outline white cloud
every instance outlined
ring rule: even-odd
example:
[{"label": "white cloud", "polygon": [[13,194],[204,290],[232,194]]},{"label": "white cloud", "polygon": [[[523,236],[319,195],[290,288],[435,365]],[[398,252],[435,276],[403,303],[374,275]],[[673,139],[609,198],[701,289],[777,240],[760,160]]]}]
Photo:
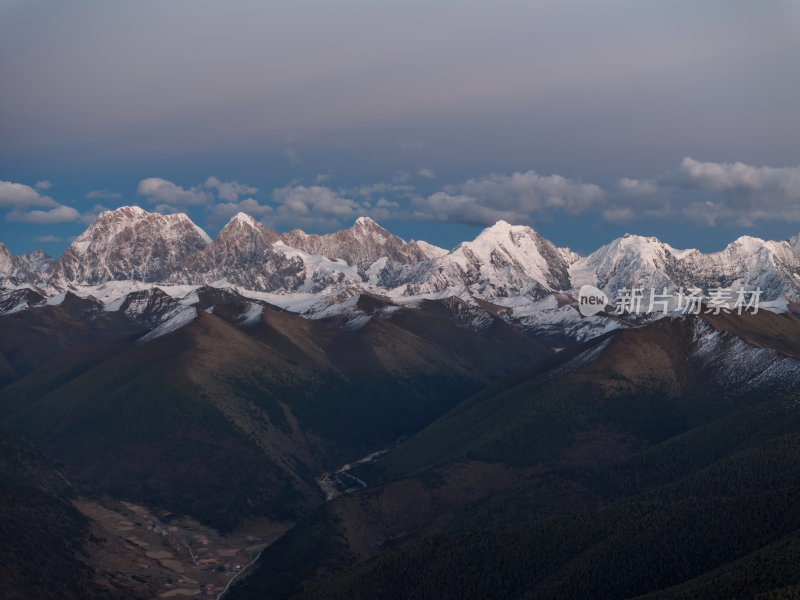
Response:
[{"label": "white cloud", "polygon": [[259,189],[234,181],[224,182],[215,177],[209,177],[203,184],[204,188],[216,189],[220,199],[230,202],[236,202],[240,195],[248,195],[257,193]]},{"label": "white cloud", "polygon": [[414,199],[416,218],[469,223],[485,225],[503,219],[515,222],[528,222],[532,214],[553,209],[559,209],[574,214],[602,206],[605,201],[605,193],[599,186],[572,180],[559,175],[542,176],[531,170],[524,173],[515,172],[511,175],[497,174],[468,180],[460,184],[445,186],[444,191],[436,193],[426,198],[418,197]]},{"label": "white cloud", "polygon": [[538,212],[547,208],[560,208],[572,213],[579,213],[602,204],[605,194],[599,186],[575,181],[559,175],[542,176],[531,170],[524,173],[517,172],[511,175],[493,174],[487,177],[471,179],[460,185],[444,187],[446,192],[464,194],[477,198],[483,203],[498,209],[518,211],[525,214]]},{"label": "white cloud", "polygon": [[34,239],[37,241],[43,243],[57,243],[65,241],[65,239],[61,237],[53,235],[42,235],[44,236],[39,236]]},{"label": "white cloud", "polygon": [[[5,181],[0,181],[0,207],[14,209],[5,216],[7,221],[15,221],[33,223],[57,223],[78,220],[80,215],[76,209],[59,204],[50,197],[41,195],[37,190],[27,185]],[[44,207],[50,210],[28,210],[33,207]]]},{"label": "white cloud", "polygon": [[528,221],[527,215],[513,210],[501,210],[485,204],[476,197],[462,194],[452,194],[444,192],[438,192],[426,198],[416,197],[412,202],[417,208],[413,213],[413,217],[422,220],[430,220],[446,222],[456,222],[483,225],[492,224],[501,219],[513,222]]},{"label": "white cloud", "polygon": [[434,171],[428,168],[420,168],[418,172],[418,175],[425,178],[430,179],[435,179],[436,177]]},{"label": "white cloud", "polygon": [[50,224],[68,222],[80,220],[81,216],[79,212],[74,208],[62,205],[58,206],[49,210],[34,210],[26,212],[17,210],[13,211],[6,216],[6,220],[11,221],[16,221],[39,224]]},{"label": "white cloud", "polygon": [[623,194],[633,196],[645,196],[652,195],[658,192],[658,188],[657,184],[651,181],[624,177],[619,180],[617,185],[619,189]]},{"label": "white cloud", "polygon": [[367,198],[372,198],[377,196],[392,195],[404,197],[411,197],[414,192],[414,187],[400,183],[377,182],[379,183],[366,184],[353,188],[345,190],[340,190],[339,194],[359,196]]},{"label": "white cloud", "polygon": [[665,218],[677,221],[687,221],[712,227],[720,223],[753,226],[757,221],[776,220],[800,222],[800,166],[775,168],[771,167],[757,167],[740,162],[730,163],[702,162],[686,156],[677,168],[651,180],[623,178],[617,182],[617,193],[608,201],[609,207],[602,215],[610,222],[623,222],[638,218]]},{"label": "white cloud", "polygon": [[113,192],[106,188],[99,190],[93,190],[87,193],[85,197],[89,199],[122,199],[122,194],[117,192]]},{"label": "white cloud", "polygon": [[664,174],[654,181],[629,179],[621,179],[618,186],[625,198],[619,198],[617,204],[631,208],[638,216],[657,216],[689,221],[708,226],[724,223],[750,227],[757,222],[767,220],[800,221],[800,167],[757,167],[740,162],[730,163],[702,162],[686,156],[677,169]]},{"label": "white cloud", "polygon": [[46,190],[51,188],[52,187],[52,183],[50,181],[46,180],[42,180],[35,183],[34,187],[38,190]]},{"label": "white cloud", "polygon": [[328,216],[341,217],[349,217],[355,214],[356,202],[343,197],[330,188],[319,186],[309,186],[297,185],[277,189],[273,191],[273,197],[276,202],[282,205],[281,207],[299,215],[308,215],[312,213]]},{"label": "white cloud", "polygon": [[167,180],[160,178],[147,178],[139,182],[137,192],[140,195],[146,196],[150,202],[157,203],[162,206],[166,205],[172,207],[205,204],[209,203],[213,199],[211,195],[198,186],[193,187],[187,190]]},{"label": "white cloud", "polygon": [[334,228],[339,226],[343,220],[348,221],[365,212],[364,206],[344,196],[339,192],[327,187],[319,186],[291,185],[273,190],[273,200],[279,205],[276,211],[265,222],[313,228]]},{"label": "white cloud", "polygon": [[181,208],[168,204],[159,204],[152,208],[154,212],[164,215],[172,214],[179,213],[183,210]]},{"label": "white cloud", "polygon": [[38,191],[31,187],[23,184],[5,181],[0,181],[0,207],[13,207],[17,209],[24,209],[33,206],[53,207],[59,205],[51,198],[46,196],[42,196]]},{"label": "white cloud", "polygon": [[790,200],[800,200],[800,166],[779,168],[751,166],[740,162],[732,163],[701,162],[686,156],[682,161],[678,171],[678,182],[684,185],[705,190],[720,191],[736,190],[775,194]]},{"label": "white cloud", "polygon": [[631,207],[618,207],[609,209],[603,212],[603,216],[606,221],[619,224],[633,221],[636,215]]}]

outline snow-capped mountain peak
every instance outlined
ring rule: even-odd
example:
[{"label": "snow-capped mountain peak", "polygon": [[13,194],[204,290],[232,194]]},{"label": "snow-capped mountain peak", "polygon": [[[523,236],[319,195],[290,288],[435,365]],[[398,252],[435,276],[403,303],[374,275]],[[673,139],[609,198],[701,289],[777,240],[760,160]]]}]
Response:
[{"label": "snow-capped mountain peak", "polygon": [[183,258],[206,247],[211,241],[208,235],[183,213],[166,215],[148,212],[136,206],[127,206],[101,213],[83,234],[78,237],[54,264],[51,283],[62,287],[69,284],[94,284],[104,281],[125,279],[149,282],[168,280],[175,267]]},{"label": "snow-capped mountain peak", "polygon": [[255,290],[269,291],[283,287],[291,289],[303,282],[303,265],[298,261],[291,262],[280,253],[275,252],[273,245],[280,240],[280,236],[275,232],[266,228],[250,216],[239,212],[225,226],[208,246],[186,257],[181,261],[180,268],[172,277],[172,281],[179,283],[187,281],[192,283],[205,284],[220,280],[226,280],[236,285]]},{"label": "snow-capped mountain peak", "polygon": [[371,218],[362,216],[356,220],[352,228],[355,234],[360,235],[364,235],[369,237],[379,244],[385,244],[391,237],[400,240],[404,245],[405,241],[387,231]]},{"label": "snow-capped mountain peak", "polygon": [[371,227],[375,226],[376,227],[380,227],[380,225],[370,217],[360,216],[355,220],[354,226]]},{"label": "snow-capped mountain peak", "polygon": [[612,294],[620,289],[639,285],[660,290],[664,287],[675,287],[671,275],[677,269],[678,260],[687,253],[673,248],[655,237],[626,234],[585,257],[581,258],[571,265],[570,270],[573,285],[577,287],[587,284],[594,285]]},{"label": "snow-capped mountain peak", "polygon": [[13,256],[4,244],[0,243],[0,282],[5,281],[35,283],[40,283],[43,278],[43,273],[51,266],[53,262],[52,258],[40,249],[18,256]]},{"label": "snow-capped mountain peak", "polygon": [[13,271],[13,256],[3,243],[0,242],[0,277],[10,275]]},{"label": "snow-capped mountain peak", "polygon": [[295,230],[282,234],[281,239],[284,244],[309,254],[321,255],[331,259],[342,259],[350,265],[358,265],[362,272],[379,259],[384,257],[403,264],[420,262],[429,258],[414,244],[408,244],[402,239],[386,230],[369,217],[359,217],[351,228],[324,235],[308,234],[300,230]]},{"label": "snow-capped mountain peak", "polygon": [[519,296],[537,298],[555,290],[569,289],[570,285],[567,262],[560,250],[530,227],[512,225],[504,221],[499,221],[492,226],[485,229],[471,242],[464,242],[449,253],[434,260],[428,269],[405,287],[404,294],[413,296],[449,290],[456,294],[467,292],[485,299],[509,298]]},{"label": "snow-capped mountain peak", "polygon": [[597,285],[612,297],[624,287],[641,286],[658,290],[698,287],[706,292],[713,287],[762,288],[761,300],[800,299],[800,235],[781,243],[743,235],[720,252],[705,254],[696,250],[678,250],[654,237],[626,234],[585,257],[551,243],[531,227],[499,221],[449,252],[422,241],[405,242],[368,217],[359,217],[350,228],[324,235],[308,234],[297,229],[279,236],[245,213],[234,214],[213,241],[184,214],[162,215],[131,206],[102,213],[54,263],[41,251],[15,257],[0,243],[0,282],[8,288],[31,284],[41,291],[55,288],[54,294],[83,286],[107,285],[110,281],[157,283],[170,286],[207,285],[223,280],[244,289],[262,293],[326,295],[347,286],[404,301],[435,297],[458,296],[463,299],[476,298],[515,310],[535,304],[552,295],[559,295],[558,308],[570,303],[570,292],[585,284]]},{"label": "snow-capped mountain peak", "polygon": [[428,259],[434,259],[446,255],[450,251],[421,240],[413,240],[408,244],[415,244],[426,257]]},{"label": "snow-capped mountain peak", "polygon": [[627,234],[570,265],[570,274],[575,288],[585,284],[595,285],[611,295],[623,288],[638,286],[650,289],[673,291],[681,287],[697,287],[706,291],[714,287],[742,287],[748,289],[761,288],[764,300],[772,300],[785,293],[800,294],[800,280],[793,275],[800,272],[800,258],[787,242],[773,242],[750,236],[741,236],[720,252],[705,254],[696,250],[678,250],[655,238]]},{"label": "snow-capped mountain peak", "polygon": [[227,224],[228,225],[238,224],[244,226],[255,226],[259,223],[251,216],[243,212],[239,212],[229,220]]}]

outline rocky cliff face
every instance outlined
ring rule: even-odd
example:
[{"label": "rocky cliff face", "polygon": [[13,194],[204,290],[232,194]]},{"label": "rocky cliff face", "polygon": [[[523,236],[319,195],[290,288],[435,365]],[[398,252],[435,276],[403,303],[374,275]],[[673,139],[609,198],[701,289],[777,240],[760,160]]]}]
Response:
[{"label": "rocky cliff face", "polygon": [[307,234],[296,229],[280,236],[241,212],[231,219],[213,241],[184,214],[165,215],[149,213],[137,207],[124,207],[101,214],[55,263],[41,251],[15,257],[0,243],[0,284],[10,287],[25,284],[60,291],[79,285],[99,285],[112,280],[167,284],[207,285],[224,280],[237,287],[263,292],[303,292],[313,294],[354,286],[395,297],[473,297],[510,306],[522,302],[533,302],[589,284],[602,288],[611,296],[624,287],[640,286],[661,289],[732,287],[762,288],[762,300],[800,299],[800,257],[797,252],[800,236],[779,243],[743,236],[718,253],[704,254],[696,250],[678,250],[652,237],[625,235],[585,257],[556,246],[529,227],[512,225],[501,221],[481,232],[473,241],[465,242],[449,252],[421,241],[405,242],[368,218],[359,218],[351,228],[325,235]]},{"label": "rocky cliff face", "polygon": [[569,266],[563,252],[528,226],[514,226],[502,221],[486,229],[473,242],[464,242],[451,252],[430,262],[427,268],[414,274],[413,280],[406,283],[405,295],[436,294],[447,290],[456,293],[468,292],[482,298],[489,299],[523,296],[539,298],[551,292],[570,288]]},{"label": "rocky cliff face", "polygon": [[42,281],[45,273],[53,263],[53,259],[40,249],[18,256],[13,256],[4,245],[0,242],[0,283],[38,283]]},{"label": "rocky cliff face", "polygon": [[784,295],[796,296],[800,294],[800,258],[788,242],[765,241],[758,238],[744,236],[731,243],[721,252],[705,254],[695,250],[677,250],[653,237],[626,235],[599,249],[587,257],[579,259],[570,268],[573,286],[588,284],[595,285],[608,293],[613,293],[623,288],[638,285],[651,289],[674,291],[679,288],[697,287],[706,292],[711,288],[741,286],[747,289],[761,288],[763,300],[773,300]]},{"label": "rocky cliff face", "polygon": [[65,287],[70,284],[86,284],[91,285],[114,280],[133,280],[145,282],[166,282],[173,276],[181,261],[191,254],[202,250],[212,242],[207,234],[190,220],[185,214],[162,215],[157,213],[149,213],[137,207],[123,207],[116,210],[102,213],[81,236],[74,241],[61,257],[56,260],[49,274],[49,283],[57,287]]},{"label": "rocky cliff face", "polygon": [[434,246],[427,244],[423,246],[415,242],[408,243],[387,231],[370,218],[360,217],[351,228],[325,235],[307,234],[300,230],[293,230],[282,235],[281,239],[286,245],[310,254],[321,255],[331,259],[341,259],[349,264],[365,268],[382,257],[404,264],[421,262],[430,258],[440,250]]},{"label": "rocky cliff face", "polygon": [[276,232],[268,230],[250,216],[239,213],[223,228],[213,242],[201,250],[186,257],[170,278],[173,282],[203,284],[225,279],[232,284],[255,290],[271,291],[283,288],[291,290],[295,289],[305,281],[305,270],[302,260],[288,257],[274,250],[274,244],[281,239]]}]

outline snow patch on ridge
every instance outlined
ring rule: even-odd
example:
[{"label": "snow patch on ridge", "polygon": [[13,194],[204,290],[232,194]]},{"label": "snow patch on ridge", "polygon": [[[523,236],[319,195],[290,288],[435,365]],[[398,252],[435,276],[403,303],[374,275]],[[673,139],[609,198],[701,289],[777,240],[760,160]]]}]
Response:
[{"label": "snow patch on ridge", "polygon": [[240,316],[238,320],[238,324],[249,326],[254,325],[260,321],[263,313],[263,305],[256,303],[249,303],[249,307],[247,311]]},{"label": "snow patch on ridge", "polygon": [[196,308],[192,307],[187,307],[182,310],[140,338],[137,343],[145,343],[152,340],[175,331],[194,321],[198,315]]}]

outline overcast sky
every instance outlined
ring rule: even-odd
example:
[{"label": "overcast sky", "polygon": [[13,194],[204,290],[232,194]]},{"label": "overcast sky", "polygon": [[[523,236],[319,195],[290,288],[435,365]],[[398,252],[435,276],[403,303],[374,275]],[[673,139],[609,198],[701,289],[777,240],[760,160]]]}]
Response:
[{"label": "overcast sky", "polygon": [[368,214],[399,235],[451,246],[499,219],[531,225],[555,242],[586,252],[626,232],[656,235],[675,246],[716,250],[742,233],[781,240],[800,231],[800,3],[793,1],[595,1],[521,2],[313,1],[277,2],[0,0],[0,239],[16,254],[39,247],[58,255],[100,210],[131,204],[158,211],[185,211],[212,235],[239,209],[280,230],[332,231]]}]

